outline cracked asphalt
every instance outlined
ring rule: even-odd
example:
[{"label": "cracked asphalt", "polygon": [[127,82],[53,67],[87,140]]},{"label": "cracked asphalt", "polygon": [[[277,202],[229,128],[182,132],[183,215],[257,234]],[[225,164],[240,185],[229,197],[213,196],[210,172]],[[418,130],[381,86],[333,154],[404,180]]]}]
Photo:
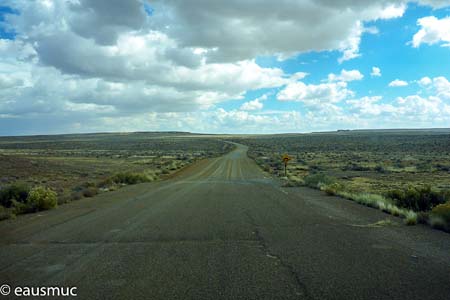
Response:
[{"label": "cracked asphalt", "polygon": [[[246,154],[248,148],[239,144],[236,150],[222,157],[202,161],[180,172],[170,180],[127,187],[120,190],[64,205],[55,210],[24,216],[0,223],[0,285],[6,283],[12,287],[23,286],[77,286],[78,299],[435,299],[450,299],[450,235],[421,225],[410,227],[403,225],[400,219],[340,198],[325,196],[322,192],[305,188],[282,188],[278,182],[262,172]],[[379,226],[374,223],[387,219],[392,220],[385,226]]]}]

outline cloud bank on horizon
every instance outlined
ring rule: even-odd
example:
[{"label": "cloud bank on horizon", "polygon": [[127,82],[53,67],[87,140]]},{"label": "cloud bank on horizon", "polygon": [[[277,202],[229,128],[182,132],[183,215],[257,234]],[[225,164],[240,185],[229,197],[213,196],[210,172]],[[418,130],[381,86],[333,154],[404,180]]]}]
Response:
[{"label": "cloud bank on horizon", "polygon": [[65,0],[4,0],[0,5],[0,135],[33,134],[73,132],[167,130],[220,133],[273,133],[365,128],[404,128],[449,127],[450,123],[450,0],[380,0],[342,1],[320,0],[243,1],[197,0],[188,1],[160,0]]}]

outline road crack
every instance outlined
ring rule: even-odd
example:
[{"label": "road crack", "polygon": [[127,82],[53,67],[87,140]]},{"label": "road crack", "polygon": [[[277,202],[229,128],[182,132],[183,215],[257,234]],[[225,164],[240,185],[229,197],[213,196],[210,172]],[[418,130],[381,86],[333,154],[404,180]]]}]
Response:
[{"label": "road crack", "polygon": [[306,285],[302,281],[300,276],[293,266],[279,255],[270,250],[269,246],[267,244],[266,240],[261,233],[259,229],[261,226],[258,225],[253,217],[248,211],[245,211],[245,215],[249,218],[249,223],[255,227],[253,232],[256,240],[260,246],[264,253],[266,257],[277,260],[280,265],[290,274],[297,286],[297,288],[295,292],[298,297],[302,299],[312,299],[308,291]]}]

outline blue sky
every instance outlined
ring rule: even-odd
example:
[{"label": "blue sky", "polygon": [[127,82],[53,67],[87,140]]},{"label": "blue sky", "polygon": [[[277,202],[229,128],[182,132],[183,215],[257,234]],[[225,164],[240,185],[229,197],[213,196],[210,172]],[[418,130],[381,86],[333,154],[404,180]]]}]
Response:
[{"label": "blue sky", "polygon": [[9,7],[4,6],[0,6],[0,38],[3,39],[14,39],[15,35],[16,34],[12,31],[7,29],[7,25],[5,19],[5,18],[7,15],[17,13]]},{"label": "blue sky", "polygon": [[[343,69],[357,69],[366,76],[364,80],[354,82],[350,85],[357,95],[363,96],[371,94],[382,95],[385,102],[407,94],[414,94],[421,90],[415,83],[400,89],[386,88],[390,82],[399,78],[411,82],[426,76],[431,77],[443,76],[450,79],[450,52],[448,48],[435,45],[429,46],[425,45],[415,49],[410,45],[412,37],[420,28],[416,22],[420,18],[432,15],[440,18],[444,18],[450,15],[450,8],[434,10],[430,7],[420,6],[416,4],[410,4],[403,17],[387,20],[379,20],[365,23],[367,27],[375,26],[380,32],[376,34],[365,34],[361,41],[360,46],[361,57],[342,63],[337,62],[340,55],[338,51],[315,52],[301,54],[286,60],[280,61],[273,56],[255,58],[259,65],[266,67],[277,67],[283,69],[286,73],[305,72],[309,74],[303,81],[311,84],[319,82],[327,77],[329,73],[338,73]],[[266,107],[272,109],[300,109],[298,103],[280,103],[276,101],[276,94],[272,94],[269,99],[274,100],[267,103]],[[246,99],[256,98],[269,91],[263,90],[247,92]],[[242,101],[225,103],[222,107],[226,109],[236,109],[240,107]],[[382,69],[383,77],[370,77],[373,65]]]},{"label": "blue sky", "polygon": [[219,133],[275,133],[367,128],[415,128],[448,127],[450,119],[450,3],[441,0],[393,1],[361,1],[355,4],[339,1],[329,4],[313,4],[308,0],[285,0],[276,5],[269,1],[193,1],[188,4],[175,1],[128,1],[117,8],[107,0],[55,1],[6,1],[0,8],[0,135],[111,131],[172,130]]}]

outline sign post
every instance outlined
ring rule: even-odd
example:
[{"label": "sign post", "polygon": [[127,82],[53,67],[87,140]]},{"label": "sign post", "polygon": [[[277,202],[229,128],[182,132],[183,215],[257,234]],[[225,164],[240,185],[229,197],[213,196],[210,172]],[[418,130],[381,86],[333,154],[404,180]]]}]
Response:
[{"label": "sign post", "polygon": [[287,177],[287,165],[289,160],[291,160],[291,158],[288,154],[284,154],[282,157],[282,159],[284,163],[284,169],[285,177]]}]

